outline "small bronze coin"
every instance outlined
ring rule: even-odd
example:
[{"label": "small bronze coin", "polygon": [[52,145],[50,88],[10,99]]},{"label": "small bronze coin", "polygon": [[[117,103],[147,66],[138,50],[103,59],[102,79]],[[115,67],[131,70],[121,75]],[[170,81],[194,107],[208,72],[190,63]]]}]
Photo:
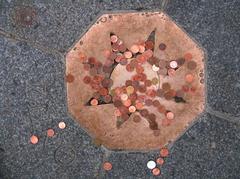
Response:
[{"label": "small bronze coin", "polygon": [[160,51],[161,50],[165,50],[166,49],[166,45],[164,43],[160,43],[159,46]]},{"label": "small bronze coin", "polygon": [[160,175],[161,173],[160,169],[158,168],[154,168],[152,171],[153,175],[156,176]]},{"label": "small bronze coin", "polygon": [[112,61],[116,59],[117,55],[116,53],[112,52],[109,57],[110,61],[111,59]]},{"label": "small bronze coin", "polygon": [[100,94],[99,92],[94,92],[93,94],[93,98],[98,99],[99,99],[101,95]]},{"label": "small bronze coin", "polygon": [[136,93],[132,93],[134,94],[130,94],[129,99],[133,102],[135,102],[136,101],[138,96],[137,95]]},{"label": "small bronze coin", "polygon": [[126,65],[126,70],[129,72],[133,72],[134,71],[134,67],[129,64]]},{"label": "small bronze coin", "polygon": [[89,71],[90,69],[90,64],[84,64],[83,66],[84,70]]},{"label": "small bronze coin", "polygon": [[125,85],[128,86],[132,86],[132,81],[130,80],[126,80]]},{"label": "small bronze coin", "polygon": [[109,171],[112,169],[112,164],[109,162],[104,162],[103,167],[104,170]]},{"label": "small bronze coin", "polygon": [[169,150],[166,148],[162,148],[160,151],[160,156],[163,157],[167,157],[169,154]]},{"label": "small bronze coin", "polygon": [[149,120],[151,121],[155,121],[156,119],[156,115],[154,113],[150,113],[148,116]]},{"label": "small bronze coin", "polygon": [[47,136],[49,137],[53,137],[55,133],[53,129],[48,129],[47,132]]},{"label": "small bronze coin", "polygon": [[146,99],[148,100],[145,100],[145,105],[147,106],[151,106],[153,103],[154,102],[150,99]]},{"label": "small bronze coin", "polygon": [[33,144],[37,144],[39,140],[37,136],[36,135],[32,135],[30,138],[30,142]]},{"label": "small bronze coin", "polygon": [[121,116],[124,121],[127,121],[129,119],[129,115],[127,114],[122,114],[122,116]]},{"label": "small bronze coin", "polygon": [[126,58],[122,59],[121,58],[120,64],[123,65],[127,65],[128,62]]},{"label": "small bronze coin", "polygon": [[119,107],[123,105],[121,101],[122,100],[115,100],[113,103],[115,107]]},{"label": "small bronze coin", "polygon": [[151,80],[148,80],[144,81],[144,83],[146,87],[150,87],[152,85],[152,81]]},{"label": "small bronze coin", "polygon": [[86,75],[83,79],[83,81],[85,84],[89,84],[91,81],[91,77],[87,76]]},{"label": "small bronze coin", "polygon": [[151,49],[151,51],[154,47],[154,42],[150,40],[149,40],[145,42],[145,46],[146,50]]},{"label": "small bronze coin", "polygon": [[168,83],[163,83],[162,86],[162,90],[165,92],[170,90],[171,88],[170,84]]},{"label": "small bronze coin", "polygon": [[106,103],[110,103],[112,99],[111,95],[107,95],[103,97],[104,102]]},{"label": "small bronze coin", "polygon": [[171,100],[173,97],[171,92],[167,92],[164,94],[164,98],[167,100]]},{"label": "small bronze coin", "polygon": [[177,59],[177,62],[179,66],[181,66],[185,63],[185,59],[184,58],[181,58]]},{"label": "small bronze coin", "polygon": [[137,123],[141,121],[141,117],[138,115],[134,115],[133,120],[133,121]]},{"label": "small bronze coin", "polygon": [[89,57],[88,59],[88,63],[91,64],[95,64],[96,63],[96,59],[93,57]]},{"label": "small bronze coin", "polygon": [[120,44],[122,45],[119,45],[118,50],[123,53],[124,52],[127,50],[126,46],[124,44]]},{"label": "small bronze coin", "polygon": [[72,74],[68,74],[68,76],[67,74],[65,78],[66,82],[71,83],[74,81],[74,76]]},{"label": "small bronze coin", "polygon": [[137,88],[140,93],[145,93],[146,91],[146,87],[142,85],[141,85]]},{"label": "small bronze coin", "polygon": [[142,109],[140,112],[141,116],[145,117],[148,116],[149,113],[147,109]]},{"label": "small bronze coin", "polygon": [[165,106],[161,105],[159,106],[158,107],[158,111],[161,113],[165,114],[166,113],[166,109]]},{"label": "small bronze coin", "polygon": [[197,66],[197,63],[194,61],[189,61],[187,64],[187,68],[190,70],[194,70]]},{"label": "small bronze coin", "polygon": [[158,100],[154,100],[153,102],[153,106],[157,107],[160,106],[160,102]]}]

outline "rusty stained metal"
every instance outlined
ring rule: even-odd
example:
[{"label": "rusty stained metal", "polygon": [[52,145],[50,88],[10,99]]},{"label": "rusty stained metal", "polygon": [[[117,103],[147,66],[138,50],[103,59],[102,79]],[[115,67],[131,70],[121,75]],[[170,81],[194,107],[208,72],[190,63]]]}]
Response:
[{"label": "rusty stained metal", "polygon": [[[147,150],[158,149],[174,141],[195,121],[197,116],[203,111],[204,105],[204,85],[203,81],[204,67],[204,51],[175,23],[165,13],[159,12],[132,12],[128,13],[105,14],[100,17],[79,40],[68,53],[66,57],[66,75],[71,75],[72,81],[67,83],[67,88],[68,108],[70,113],[81,126],[87,130],[90,135],[95,139],[96,143],[101,144],[109,149],[116,150],[120,149],[125,150]],[[145,74],[151,79],[155,77],[160,79],[160,83],[150,88],[155,89],[162,88],[162,84],[167,83],[175,90],[182,89],[187,86],[189,91],[185,91],[184,98],[185,102],[177,102],[174,100],[168,100],[163,97],[156,97],[163,106],[169,111],[173,112],[175,116],[170,125],[163,125],[166,114],[160,113],[152,106],[147,106],[146,109],[156,115],[156,120],[158,127],[157,131],[150,129],[147,120],[143,119],[137,123],[133,121],[133,117],[139,113],[138,111],[130,116],[129,120],[123,123],[119,128],[116,126],[117,118],[114,114],[116,108],[112,103],[93,106],[85,105],[92,97],[95,91],[88,85],[84,84],[83,79],[86,75],[89,75],[89,71],[84,70],[81,56],[90,57],[94,57],[103,64],[107,60],[103,53],[107,50],[111,50],[111,44],[109,38],[111,33],[116,34],[124,43],[128,49],[134,44],[146,41],[154,30],[155,34],[153,56],[159,59],[163,59],[169,62],[186,56],[185,64],[178,68],[174,76],[164,75],[160,75],[152,70],[151,64],[147,63],[143,65]],[[113,82],[111,89],[118,86],[124,85],[126,80],[131,79],[132,72],[128,72],[123,65],[118,64],[114,69],[111,75]],[[194,77],[194,81],[190,84],[186,83],[186,75],[191,73]],[[190,55],[191,61],[195,62],[196,66],[192,71],[191,65],[186,64]],[[163,42],[166,46],[166,50],[160,50],[159,46]],[[195,88],[192,92],[190,88]]]}]

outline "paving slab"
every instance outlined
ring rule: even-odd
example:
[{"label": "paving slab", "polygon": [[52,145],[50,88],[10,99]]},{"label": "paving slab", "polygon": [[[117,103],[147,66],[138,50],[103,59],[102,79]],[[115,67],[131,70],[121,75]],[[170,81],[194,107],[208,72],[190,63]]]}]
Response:
[{"label": "paving slab", "polygon": [[225,1],[223,0],[215,0],[209,1],[203,0],[183,1],[171,0],[166,8],[166,12],[188,32],[207,52],[207,61],[206,65],[207,75],[205,76],[207,84],[207,101],[210,107],[217,111],[231,114],[240,117],[240,77],[240,69],[239,56],[240,52],[239,27],[240,22],[239,13],[240,2],[236,0]]}]

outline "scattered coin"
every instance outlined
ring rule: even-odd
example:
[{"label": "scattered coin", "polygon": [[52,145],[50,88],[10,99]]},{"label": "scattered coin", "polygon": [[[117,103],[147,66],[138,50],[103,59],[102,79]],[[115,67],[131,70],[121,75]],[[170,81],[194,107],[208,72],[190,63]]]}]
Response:
[{"label": "scattered coin", "polygon": [[109,162],[104,162],[103,167],[104,170],[109,171],[112,169],[112,164]]},{"label": "scattered coin", "polygon": [[156,159],[157,164],[162,165],[164,164],[164,159],[160,157],[158,159],[157,157],[157,161]]},{"label": "scattered coin", "polygon": [[150,161],[147,162],[147,166],[149,169],[153,169],[157,166],[156,165],[155,161],[150,160]]},{"label": "scattered coin", "polygon": [[152,171],[153,175],[156,176],[160,175],[161,172],[159,168],[154,168]]},{"label": "scattered coin", "polygon": [[166,148],[162,148],[160,151],[160,156],[163,157],[167,157],[169,154],[169,150]]},{"label": "scattered coin", "polygon": [[66,127],[66,123],[62,121],[60,123],[59,121],[58,127],[61,129],[65,129]]},{"label": "scattered coin", "polygon": [[71,83],[74,81],[74,76],[71,74],[66,75],[66,79],[65,77],[66,81],[66,82]]},{"label": "scattered coin", "polygon": [[30,138],[31,143],[33,144],[37,144],[39,139],[38,138],[36,135],[32,135]]},{"label": "scattered coin", "polygon": [[53,137],[55,133],[53,129],[48,129],[47,132],[47,136],[49,137]]},{"label": "scattered coin", "polygon": [[159,46],[160,51],[161,50],[165,50],[166,49],[166,45],[164,43],[160,43]]}]

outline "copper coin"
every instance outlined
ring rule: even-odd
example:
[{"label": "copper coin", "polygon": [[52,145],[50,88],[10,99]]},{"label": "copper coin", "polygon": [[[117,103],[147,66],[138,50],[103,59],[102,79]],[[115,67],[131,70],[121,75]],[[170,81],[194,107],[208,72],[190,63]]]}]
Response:
[{"label": "copper coin", "polygon": [[137,98],[137,94],[135,93],[134,93],[130,95],[129,98],[132,102],[135,102]]},{"label": "copper coin", "polygon": [[187,53],[184,55],[184,59],[187,60],[191,60],[192,58],[192,54],[191,53]]},{"label": "copper coin", "polygon": [[140,83],[138,82],[140,81],[132,81],[132,85],[134,88],[138,88]]},{"label": "copper coin", "polygon": [[145,42],[145,47],[147,50],[150,49],[152,50],[154,47],[154,42],[150,40],[149,40]]},{"label": "copper coin", "polygon": [[119,107],[122,106],[122,102],[119,100],[115,100],[113,103],[115,107]]},{"label": "copper coin", "polygon": [[36,135],[32,135],[30,138],[30,142],[33,144],[37,144],[39,139],[38,138]]},{"label": "copper coin", "polygon": [[67,76],[66,74],[65,80],[66,78],[66,82],[71,83],[74,81],[74,76],[72,74],[68,74]]},{"label": "copper coin", "polygon": [[160,157],[158,159],[157,157],[157,161],[156,159],[157,164],[162,165],[164,164],[164,159]]},{"label": "copper coin", "polygon": [[142,53],[145,51],[145,46],[143,45],[139,45],[139,52]]},{"label": "copper coin", "polygon": [[185,81],[189,83],[192,83],[194,80],[194,76],[191,74],[187,74],[185,77]]},{"label": "copper coin", "polygon": [[146,87],[142,85],[141,85],[137,88],[140,93],[145,93],[146,91]]},{"label": "copper coin", "polygon": [[165,92],[161,89],[159,89],[156,91],[156,95],[159,97],[163,97],[164,93]]},{"label": "copper coin", "polygon": [[165,50],[166,49],[166,45],[164,43],[160,43],[159,46],[160,51],[161,50]]},{"label": "copper coin", "polygon": [[152,57],[153,55],[153,51],[149,49],[147,50],[142,54],[146,60]]},{"label": "copper coin", "polygon": [[151,80],[147,80],[145,81],[144,82],[145,86],[150,87],[152,85],[152,81]]},{"label": "copper coin", "polygon": [[110,46],[112,47],[112,51],[115,52],[119,51],[119,47],[118,43],[114,43]]},{"label": "copper coin", "polygon": [[109,92],[108,89],[104,88],[101,88],[99,91],[100,95],[104,96],[108,95]]},{"label": "copper coin", "polygon": [[130,51],[134,54],[138,53],[139,51],[140,50],[138,45],[133,45],[130,47]]},{"label": "copper coin", "polygon": [[90,102],[91,105],[94,106],[98,105],[98,100],[96,99],[92,99]]},{"label": "copper coin", "polygon": [[53,137],[55,133],[53,129],[48,129],[47,132],[47,136],[49,137]]},{"label": "copper coin", "polygon": [[176,91],[172,89],[171,89],[167,92],[173,97],[177,96],[176,95]]},{"label": "copper coin", "polygon": [[141,102],[136,102],[135,107],[136,105],[136,109],[141,110],[143,107],[143,103]]},{"label": "copper coin", "polygon": [[120,64],[123,65],[127,65],[128,62],[126,58],[122,59],[121,58]]},{"label": "copper coin", "polygon": [[148,100],[145,100],[145,105],[147,106],[151,106],[153,103],[154,102],[150,99],[146,99]]},{"label": "copper coin", "polygon": [[103,79],[101,83],[104,88],[110,88],[111,87],[113,83],[112,79],[106,78],[104,79]]},{"label": "copper coin", "polygon": [[174,119],[174,113],[170,111],[171,112],[167,112],[166,115],[167,119],[171,119],[169,120]]},{"label": "copper coin", "polygon": [[85,84],[89,84],[91,81],[91,77],[87,76],[86,75],[83,79],[83,81]]},{"label": "copper coin", "polygon": [[58,127],[61,129],[65,129],[66,127],[66,123],[62,121],[60,123],[59,121]]},{"label": "copper coin", "polygon": [[160,151],[160,156],[163,157],[167,157],[169,154],[169,150],[166,148],[162,148]]},{"label": "copper coin", "polygon": [[105,65],[103,67],[103,72],[107,73],[111,73],[112,69],[113,68]]},{"label": "copper coin", "polygon": [[133,121],[137,123],[141,121],[141,117],[138,115],[134,115],[133,120]]},{"label": "copper coin", "polygon": [[182,90],[177,90],[176,92],[176,96],[179,97],[183,98],[184,96],[184,91]]},{"label": "copper coin", "polygon": [[109,162],[104,162],[103,167],[104,170],[109,171],[112,169],[112,164]]},{"label": "copper coin", "polygon": [[181,66],[185,63],[185,59],[184,58],[181,58],[177,59],[177,62],[179,66]]},{"label": "copper coin", "polygon": [[160,106],[160,102],[158,100],[154,100],[153,102],[153,106],[157,107]]},{"label": "copper coin", "polygon": [[117,55],[117,58],[116,56],[115,60],[118,64],[121,60],[125,58],[124,56],[120,54],[121,55]]},{"label": "copper coin", "polygon": [[158,106],[158,110],[160,113],[164,113],[165,115],[166,109],[163,105],[159,105],[161,106]]},{"label": "copper coin", "polygon": [[150,90],[147,90],[146,94],[151,97],[153,98],[156,97],[156,91],[152,89],[148,89]]},{"label": "copper coin", "polygon": [[112,35],[111,34],[110,39],[112,43],[116,43],[118,41],[118,37],[116,35]]},{"label": "copper coin", "polygon": [[162,90],[165,92],[170,90],[171,89],[171,85],[168,83],[163,83],[162,86]]},{"label": "copper coin", "polygon": [[134,67],[129,64],[126,65],[126,70],[129,72],[133,72],[134,71]]},{"label": "copper coin", "polygon": [[132,52],[128,51],[124,52],[124,54],[125,58],[130,59],[132,56]]},{"label": "copper coin", "polygon": [[125,45],[123,44],[119,45],[119,48],[118,48],[120,52],[125,52],[127,49]]},{"label": "copper coin", "polygon": [[149,120],[154,121],[156,120],[156,115],[154,113],[150,113],[148,116]]},{"label": "copper coin", "polygon": [[171,93],[170,92],[166,92],[164,95],[164,98],[167,100],[171,100],[173,97]]},{"label": "copper coin", "polygon": [[130,99],[126,99],[128,100],[123,101],[124,106],[129,107],[132,103]]},{"label": "copper coin", "polygon": [[194,70],[197,66],[197,63],[194,61],[189,61],[187,64],[187,68],[190,70]]},{"label": "copper coin", "polygon": [[152,174],[155,176],[157,176],[161,174],[161,172],[159,168],[155,168],[152,170]]},{"label": "copper coin", "polygon": [[148,116],[149,113],[147,109],[142,109],[140,112],[141,116],[145,117]]},{"label": "copper coin", "polygon": [[89,57],[88,59],[88,63],[93,64],[95,64],[96,63],[96,59],[93,57]]},{"label": "copper coin", "polygon": [[176,72],[174,69],[168,69],[167,72],[170,77],[171,77],[175,76]]},{"label": "copper coin", "polygon": [[127,86],[131,86],[132,85],[132,81],[130,80],[126,80],[125,85]]},{"label": "copper coin", "polygon": [[136,72],[139,74],[144,72],[144,68],[140,65],[137,65],[136,68]]},{"label": "copper coin", "polygon": [[104,102],[106,103],[110,103],[112,99],[111,95],[107,95],[103,97]]}]

